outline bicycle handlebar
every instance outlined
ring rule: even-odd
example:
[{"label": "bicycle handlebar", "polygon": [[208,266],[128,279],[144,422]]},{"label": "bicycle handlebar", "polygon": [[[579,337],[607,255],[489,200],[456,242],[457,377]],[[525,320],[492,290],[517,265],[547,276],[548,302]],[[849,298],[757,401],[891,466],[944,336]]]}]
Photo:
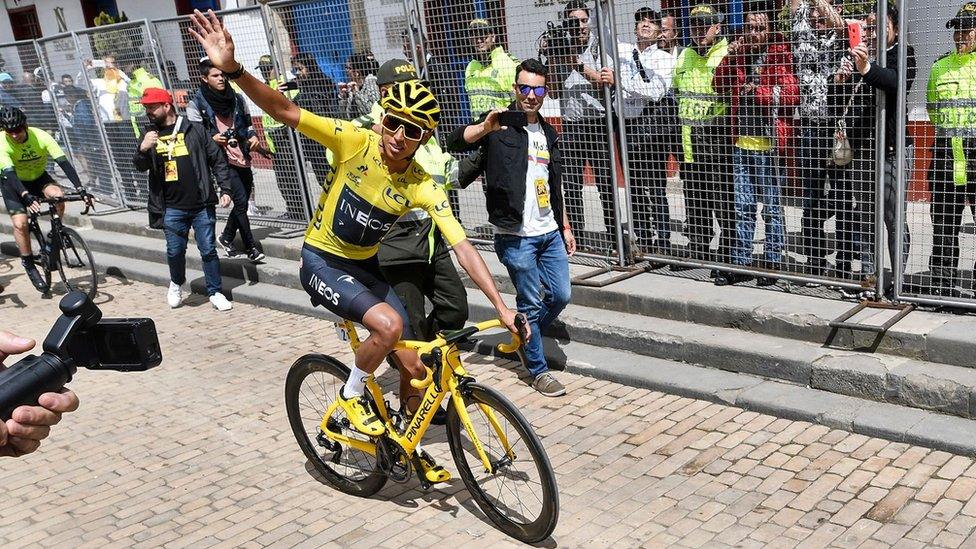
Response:
[{"label": "bicycle handlebar", "polygon": [[81,215],[87,215],[93,208],[92,204],[87,203],[86,197],[91,196],[89,193],[83,193],[75,191],[77,192],[66,193],[60,197],[35,197],[36,201],[42,204],[54,205],[62,203],[82,201],[86,201],[86,206]]},{"label": "bicycle handlebar", "polygon": [[[511,341],[507,343],[500,343],[496,347],[500,352],[508,354],[514,353],[523,343],[527,320],[524,314],[518,313],[515,321],[519,334],[511,334]],[[422,358],[435,349],[447,345],[447,341],[443,337],[439,337],[434,340],[421,346],[415,348],[417,352]],[[474,330],[467,337],[483,331],[495,328],[507,328],[500,319],[493,319],[473,325]],[[434,375],[433,370],[425,365],[426,376],[422,379],[410,379],[410,385],[417,389],[424,389],[434,381]]]}]

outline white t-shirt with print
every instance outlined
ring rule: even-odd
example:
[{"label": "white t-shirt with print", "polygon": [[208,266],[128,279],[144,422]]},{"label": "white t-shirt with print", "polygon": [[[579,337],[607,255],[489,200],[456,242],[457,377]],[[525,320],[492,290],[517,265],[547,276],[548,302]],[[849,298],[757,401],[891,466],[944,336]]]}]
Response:
[{"label": "white t-shirt with print", "polygon": [[550,157],[546,136],[539,122],[526,125],[528,137],[528,162],[525,180],[526,188],[521,228],[518,232],[508,231],[498,228],[497,232],[504,234],[510,234],[526,237],[539,236],[559,229],[553,213],[551,192],[549,186],[549,163]]}]

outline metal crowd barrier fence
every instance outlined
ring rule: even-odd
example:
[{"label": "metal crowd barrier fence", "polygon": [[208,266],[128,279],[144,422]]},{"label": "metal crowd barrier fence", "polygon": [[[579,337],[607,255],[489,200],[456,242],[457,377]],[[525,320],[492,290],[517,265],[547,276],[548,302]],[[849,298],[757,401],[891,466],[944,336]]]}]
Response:
[{"label": "metal crowd barrier fence", "polygon": [[914,57],[917,74],[912,74],[905,68],[909,63],[900,62],[899,78],[897,140],[885,175],[888,181],[897,180],[890,198],[897,207],[890,216],[889,236],[892,240],[889,251],[895,266],[895,296],[898,300],[937,306],[976,308],[973,279],[976,268],[976,241],[972,208],[976,208],[976,117],[973,108],[976,103],[976,81],[969,72],[954,69],[970,63],[976,18],[961,4],[909,0],[903,3],[895,54],[902,60]]},{"label": "metal crowd barrier fence", "polygon": [[[541,114],[560,131],[567,210],[582,250],[577,260],[612,266],[667,266],[705,278],[705,269],[741,275],[722,282],[743,283],[749,276],[764,284],[782,280],[835,287],[931,305],[976,306],[974,220],[966,204],[976,204],[976,170],[969,158],[976,126],[969,115],[976,82],[944,82],[938,59],[955,45],[945,24],[956,16],[957,6],[907,1],[896,25],[876,24],[894,17],[884,4],[847,2],[841,15],[822,17],[812,1],[714,4],[703,11],[690,2],[662,0],[671,11],[646,11],[640,0],[601,0],[567,10],[565,4],[489,1],[472,4],[435,0],[384,2],[367,17],[362,6],[341,8],[323,0],[285,0],[221,12],[247,68],[274,86],[294,80],[298,88],[284,91],[301,105],[318,113],[351,119],[366,113],[376,90],[370,86],[369,71],[396,57],[410,58],[438,95],[444,112],[438,140],[490,107],[509,105],[515,63],[534,56],[549,66],[549,92]],[[142,204],[137,176],[130,174],[132,135],[140,126],[140,113],[111,98],[116,68],[131,79],[137,67],[164,80],[182,109],[198,89],[200,49],[186,31],[186,17],[94,28],[0,47],[6,72],[23,73],[40,67],[47,99],[27,106],[28,115],[54,130],[95,193],[104,200],[136,207]],[[314,202],[331,173],[327,152],[249,106],[257,133],[274,155],[255,159],[257,224],[302,227],[312,215]],[[894,143],[885,143],[885,106],[880,92],[861,80],[850,45],[857,26],[871,63],[886,67],[886,56],[914,54],[919,73],[914,79],[902,61]],[[490,246],[492,241],[480,183],[452,192],[452,204],[472,238]],[[689,57],[696,51],[723,50],[710,66],[714,78],[706,84],[674,74],[679,54]],[[600,85],[598,74],[612,70],[614,86]],[[843,128],[847,140],[834,137]]]},{"label": "metal crowd barrier fence", "polygon": [[140,103],[143,88],[162,85],[158,61],[154,54],[154,45],[150,35],[147,20],[88,29],[74,33],[81,62],[80,73],[92,97],[95,117],[108,144],[109,158],[118,177],[116,189],[120,194],[124,205],[128,207],[145,207],[148,200],[148,174],[135,169],[132,159],[138,148],[140,134],[149,122]]},{"label": "metal crowd barrier fence", "polygon": [[[249,217],[255,224],[288,228],[304,228],[309,218],[308,198],[305,193],[301,158],[293,147],[293,131],[269,117],[242,93],[249,112],[251,124],[258,136],[258,146],[250,150],[250,165],[253,176],[252,202],[249,206]],[[202,83],[200,65],[204,52],[187,31],[190,23],[187,16],[157,20],[152,23],[164,69],[163,73],[168,85],[174,91],[179,111],[185,113],[188,105],[195,101]],[[275,67],[271,41],[273,34],[261,6],[220,11],[220,15],[224,24],[234,36],[237,56],[249,71],[275,86],[284,82]]]},{"label": "metal crowd barrier fence", "polygon": [[[37,40],[37,51],[48,84],[58,101],[57,121],[61,132],[61,138],[66,145],[76,169],[90,192],[104,202],[114,205],[121,205],[123,200],[118,184],[119,178],[105,131],[98,115],[99,103],[83,67],[83,59],[92,57],[90,49],[83,49],[81,41],[75,33],[65,33]],[[46,113],[43,109],[26,109],[26,113],[31,124],[39,117],[43,119]]]}]

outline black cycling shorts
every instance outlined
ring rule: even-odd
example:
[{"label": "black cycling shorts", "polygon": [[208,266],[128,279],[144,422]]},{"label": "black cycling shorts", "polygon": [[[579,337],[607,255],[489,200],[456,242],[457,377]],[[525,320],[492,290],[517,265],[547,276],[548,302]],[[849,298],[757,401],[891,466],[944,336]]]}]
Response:
[{"label": "black cycling shorts", "polygon": [[[22,203],[21,197],[9,186],[4,178],[2,188],[2,192],[5,206],[8,212],[12,216],[18,214],[26,214],[27,210],[26,205]],[[45,171],[41,176],[36,179],[29,181],[22,181],[24,186],[30,194],[41,199],[43,196],[43,190],[50,185],[57,185],[56,181]]]},{"label": "black cycling shorts", "polygon": [[390,285],[383,279],[375,256],[365,260],[353,260],[333,255],[305,244],[301,254],[300,277],[304,290],[310,295],[314,303],[323,306],[340,317],[362,324],[363,318],[368,310],[379,303],[388,303],[403,319],[403,339],[410,339],[414,337],[412,333],[405,308]]}]

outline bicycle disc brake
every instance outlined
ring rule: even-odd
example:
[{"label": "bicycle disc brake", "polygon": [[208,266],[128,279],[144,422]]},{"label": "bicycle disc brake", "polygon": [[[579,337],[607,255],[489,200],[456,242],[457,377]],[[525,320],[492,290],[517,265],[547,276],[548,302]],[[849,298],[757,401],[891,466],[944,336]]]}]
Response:
[{"label": "bicycle disc brake", "polygon": [[405,450],[397,443],[387,437],[382,437],[377,440],[376,448],[377,452],[377,462],[380,469],[391,480],[398,483],[405,483],[410,479],[412,470],[411,466],[410,459]]}]

